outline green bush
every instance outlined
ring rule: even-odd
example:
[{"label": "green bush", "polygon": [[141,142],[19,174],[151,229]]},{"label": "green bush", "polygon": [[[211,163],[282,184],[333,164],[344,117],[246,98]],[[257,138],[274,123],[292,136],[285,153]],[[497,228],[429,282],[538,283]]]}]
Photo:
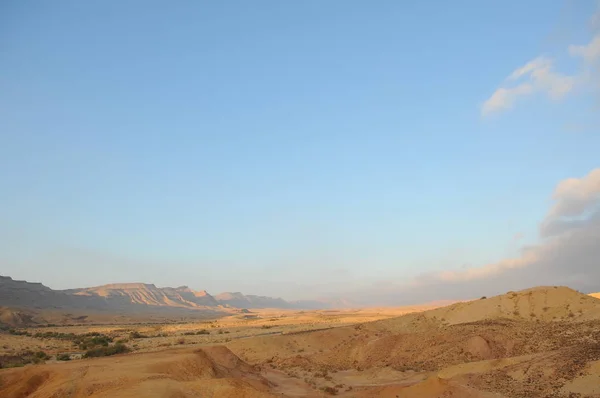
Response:
[{"label": "green bush", "polygon": [[196,331],[192,331],[184,332],[183,335],[207,335],[211,332],[205,329],[201,329],[203,330]]},{"label": "green bush", "polygon": [[148,338],[148,336],[142,334],[137,331],[134,331],[130,332],[130,339],[135,339]]},{"label": "green bush", "polygon": [[41,351],[37,352],[28,351],[24,351],[18,354],[6,355],[0,355],[0,368],[9,368],[25,366],[27,364],[39,364],[50,358],[45,352]]},{"label": "green bush", "polygon": [[79,341],[78,345],[81,350],[85,350],[99,346],[104,346],[104,347],[108,346],[113,339],[107,336],[94,336],[92,337],[87,337],[82,339],[78,339],[75,341]]},{"label": "green bush", "polygon": [[50,359],[50,356],[43,351],[39,351],[35,353],[34,356],[40,360],[44,361]]},{"label": "green bush", "polygon": [[92,332],[84,334],[78,335],[71,333],[49,332],[38,332],[33,335],[33,337],[43,339],[54,339],[71,341],[82,350],[86,350],[101,346],[107,347],[113,340],[112,337],[96,332]]},{"label": "green bush", "polygon": [[57,354],[56,359],[59,361],[69,361],[71,360],[71,356],[69,354],[65,353],[60,353],[62,354]]},{"label": "green bush", "polygon": [[84,358],[99,357],[108,356],[125,353],[130,352],[129,348],[125,345],[120,343],[113,344],[115,345],[104,347],[105,346],[95,348],[87,351],[84,355]]},{"label": "green bush", "polygon": [[24,336],[31,336],[31,334],[29,332],[21,330],[11,329],[10,328],[9,332],[11,335]]},{"label": "green bush", "polygon": [[327,386],[328,387],[322,387],[321,390],[326,393],[332,395],[337,395],[337,391],[338,392],[336,388]]}]

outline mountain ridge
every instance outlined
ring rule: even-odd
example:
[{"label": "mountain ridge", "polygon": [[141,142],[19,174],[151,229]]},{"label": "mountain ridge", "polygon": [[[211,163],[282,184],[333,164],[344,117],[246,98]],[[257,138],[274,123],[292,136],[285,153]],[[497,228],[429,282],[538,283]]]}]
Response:
[{"label": "mountain ridge", "polygon": [[230,307],[237,308],[253,308],[310,309],[331,308],[326,302],[306,300],[302,301],[287,301],[281,298],[253,295],[246,295],[240,292],[226,292],[213,296],[205,290],[195,291],[186,286],[172,287],[158,287],[154,284],[144,283],[112,283],[104,285],[91,287],[60,290],[54,290],[38,282],[32,282],[15,280],[7,276],[0,276],[0,305],[39,308],[87,309],[108,310],[125,310],[154,309],[167,310],[171,309],[188,310],[212,310]]}]

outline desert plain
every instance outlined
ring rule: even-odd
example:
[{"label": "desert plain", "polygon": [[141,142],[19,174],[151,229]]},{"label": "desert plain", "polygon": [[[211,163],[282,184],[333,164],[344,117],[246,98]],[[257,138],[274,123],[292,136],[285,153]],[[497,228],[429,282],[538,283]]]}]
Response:
[{"label": "desert plain", "polygon": [[229,309],[230,313],[211,319],[151,319],[144,315],[128,317],[88,316],[85,324],[27,326],[23,321],[32,317],[27,312],[4,308],[0,315],[5,328],[0,335],[0,396],[9,398],[32,397],[247,397],[474,397],[600,397],[600,301],[597,294],[585,294],[562,286],[547,286],[451,304],[441,303],[407,307],[333,310]]}]

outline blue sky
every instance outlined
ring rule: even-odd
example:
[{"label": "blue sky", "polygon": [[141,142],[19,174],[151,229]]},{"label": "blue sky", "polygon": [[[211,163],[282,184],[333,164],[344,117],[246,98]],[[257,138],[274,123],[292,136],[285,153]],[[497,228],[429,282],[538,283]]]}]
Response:
[{"label": "blue sky", "polygon": [[582,74],[581,60],[569,52],[572,45],[587,45],[595,34],[589,22],[598,5],[596,1],[560,2],[537,1],[373,2],[336,0],[292,2],[261,1],[193,2],[11,1],[0,4],[0,273],[63,288],[136,281],[220,291],[232,291],[300,298],[342,293],[385,281],[407,281],[420,275],[485,265],[519,254],[520,246],[538,243],[538,228],[552,202],[551,195],[559,180],[583,176],[599,165],[600,139],[593,92],[588,80],[561,96],[548,95],[557,79],[535,80],[504,103],[492,95],[505,84],[509,74],[539,57],[550,60],[560,77]]}]

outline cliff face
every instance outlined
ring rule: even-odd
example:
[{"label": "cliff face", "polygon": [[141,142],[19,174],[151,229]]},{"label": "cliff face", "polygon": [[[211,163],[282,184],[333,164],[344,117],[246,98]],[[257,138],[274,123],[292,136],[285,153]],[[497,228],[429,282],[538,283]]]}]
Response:
[{"label": "cliff face", "polygon": [[126,302],[151,306],[192,308],[207,307],[217,307],[219,304],[212,296],[205,292],[194,292],[186,286],[175,288],[166,287],[164,288],[158,288],[153,284],[131,283],[125,284],[112,284],[89,288],[77,289],[67,291],[74,295],[92,297],[103,297],[109,300],[117,300],[121,302]]},{"label": "cliff face", "polygon": [[255,295],[245,295],[239,292],[231,293],[223,293],[214,297],[205,291],[195,291],[186,286],[182,286],[174,288],[168,287],[159,288],[153,284],[135,283],[118,283],[94,287],[63,290],[54,290],[41,284],[15,280],[9,277],[0,276],[0,306],[28,308],[37,308],[78,309],[127,311],[166,310],[206,310],[217,311],[224,306],[239,308],[290,308],[303,309],[328,307],[327,303],[315,301],[288,302],[282,299]]}]

